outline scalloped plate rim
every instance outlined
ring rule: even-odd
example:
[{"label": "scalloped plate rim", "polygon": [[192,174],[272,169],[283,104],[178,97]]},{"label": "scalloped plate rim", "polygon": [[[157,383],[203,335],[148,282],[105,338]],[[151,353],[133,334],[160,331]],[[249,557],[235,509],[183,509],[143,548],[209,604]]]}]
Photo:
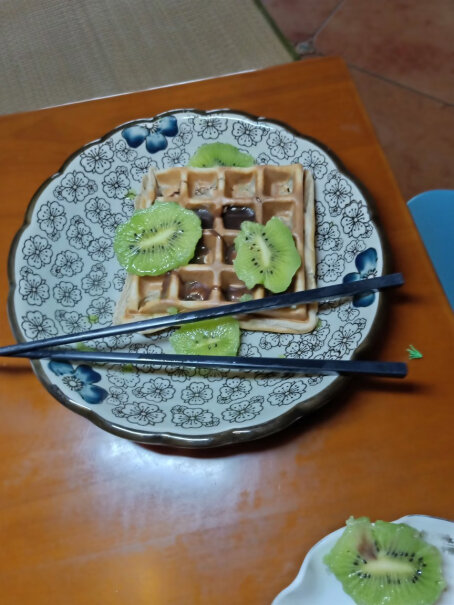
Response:
[{"label": "scalloped plate rim", "polygon": [[[50,382],[42,368],[42,362],[38,360],[30,360],[31,365],[36,376],[50,394],[67,408],[89,420],[97,426],[110,433],[142,444],[171,446],[180,448],[193,449],[219,447],[260,439],[282,430],[326,404],[351,380],[350,376],[339,376],[322,391],[303,401],[297,403],[285,412],[275,418],[249,427],[228,429],[221,432],[187,436],[167,431],[149,431],[145,433],[135,428],[128,429],[104,418],[96,413],[94,409],[83,406],[66,395],[55,385]],[[390,264],[390,253],[387,241],[377,216],[376,203],[366,188],[344,165],[337,155],[328,146],[312,136],[304,134],[280,120],[251,114],[242,110],[226,109],[201,110],[192,108],[180,108],[159,113],[150,118],[137,118],[118,125],[100,137],[83,145],[68,156],[57,171],[48,178],[37,188],[26,209],[23,223],[13,238],[10,248],[7,262],[9,290],[7,304],[7,313],[11,329],[18,342],[26,342],[20,331],[14,309],[14,296],[17,285],[14,273],[14,268],[17,248],[23,232],[31,223],[30,218],[43,190],[54,180],[63,174],[70,162],[84,151],[101,143],[125,127],[144,122],[153,123],[166,116],[190,113],[202,116],[217,114],[234,114],[255,122],[264,122],[280,127],[291,133],[297,138],[311,142],[320,147],[333,162],[337,170],[355,184],[366,202],[371,221],[375,227],[383,255],[383,274],[387,271]],[[386,304],[385,297],[379,293],[377,311],[367,336],[353,352],[350,358],[355,359],[361,357],[366,349],[371,346],[384,319]],[[309,409],[304,409],[300,406],[316,401]]]}]

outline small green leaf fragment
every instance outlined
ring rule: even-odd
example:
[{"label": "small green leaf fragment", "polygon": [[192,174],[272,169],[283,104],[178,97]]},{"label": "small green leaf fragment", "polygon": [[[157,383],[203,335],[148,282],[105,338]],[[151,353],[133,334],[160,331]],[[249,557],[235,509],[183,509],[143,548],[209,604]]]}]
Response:
[{"label": "small green leaf fragment", "polygon": [[131,190],[126,194],[125,198],[130,199],[135,199],[136,195],[137,195],[135,191]]},{"label": "small green leaf fragment", "polygon": [[410,346],[406,349],[408,356],[410,360],[423,358],[423,354],[419,351],[412,345],[408,345]]},{"label": "small green leaf fragment", "polygon": [[75,349],[80,350],[78,351],[92,352],[96,352],[97,350],[96,348],[92,347],[89,346],[81,342],[79,342],[75,344]]},{"label": "small green leaf fragment", "polygon": [[133,372],[134,370],[134,366],[130,363],[126,364],[125,364],[120,367],[121,372],[125,372],[123,373],[129,372]]},{"label": "small green leaf fragment", "polygon": [[90,314],[92,315],[88,315],[87,318],[88,320],[91,324],[98,323],[99,319],[99,317],[98,315]]},{"label": "small green leaf fragment", "polygon": [[171,315],[178,314],[179,312],[177,307],[173,306],[166,308],[166,312]]},{"label": "small green leaf fragment", "polygon": [[253,296],[251,294],[245,293],[239,299],[240,302],[247,302],[253,300]]}]

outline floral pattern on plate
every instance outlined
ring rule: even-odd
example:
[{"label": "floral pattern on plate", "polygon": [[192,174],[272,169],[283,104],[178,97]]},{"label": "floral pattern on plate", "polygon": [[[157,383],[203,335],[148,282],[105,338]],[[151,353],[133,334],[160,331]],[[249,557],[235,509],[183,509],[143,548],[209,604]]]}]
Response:
[{"label": "floral pattern on plate", "polygon": [[[228,143],[253,156],[257,164],[282,165],[300,161],[314,175],[316,204],[316,265],[318,286],[379,275],[383,272],[383,252],[378,230],[370,215],[369,204],[355,182],[343,172],[335,158],[320,145],[276,123],[227,111],[206,113],[181,110],[121,126],[73,155],[60,172],[41,188],[29,210],[26,223],[10,254],[14,282],[10,308],[14,332],[19,340],[32,340],[110,325],[114,309],[124,283],[125,272],[114,256],[112,243],[116,227],[128,219],[134,209],[134,197],[149,166],[160,169],[184,165],[202,144],[218,141]],[[177,443],[187,446],[210,445],[252,438],[282,427],[320,403],[326,390],[337,378],[333,376],[302,376],[171,367],[97,366],[35,362],[36,372],[46,386],[55,385],[67,405],[80,414],[95,414],[107,429],[139,441]],[[309,335],[279,334],[242,331],[240,354],[245,356],[350,359],[365,342],[377,315],[380,295],[373,293],[320,306],[318,329]],[[87,349],[162,352],[171,352],[167,332],[147,336],[137,335],[86,342]]]}]

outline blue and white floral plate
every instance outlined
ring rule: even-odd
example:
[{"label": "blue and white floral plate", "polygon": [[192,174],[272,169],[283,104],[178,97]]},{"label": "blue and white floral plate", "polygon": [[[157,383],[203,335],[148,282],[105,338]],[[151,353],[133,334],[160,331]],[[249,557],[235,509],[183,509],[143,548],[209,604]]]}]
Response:
[{"label": "blue and white floral plate", "polygon": [[[12,245],[9,262],[10,289],[9,316],[13,331],[19,342],[109,325],[126,275],[114,256],[112,242],[116,227],[133,213],[134,195],[140,189],[142,177],[152,165],[160,169],[184,165],[202,144],[216,141],[230,143],[252,155],[258,164],[280,165],[301,162],[315,177],[317,277],[320,286],[382,274],[385,260],[380,236],[370,205],[359,185],[343,170],[338,160],[325,147],[277,122],[229,111],[179,110],[122,125],[71,155],[57,174],[44,183],[32,199],[22,227]],[[50,393],[65,405],[108,431],[140,442],[195,447],[220,445],[258,438],[281,429],[330,398],[345,379],[334,376],[291,376],[225,372],[165,367],[153,370],[131,367],[103,366],[33,361],[35,373]],[[318,327],[312,334],[300,335],[242,332],[241,356],[277,356],[341,359],[353,358],[368,342],[381,305],[381,294],[371,295],[321,306]],[[167,332],[146,337],[125,335],[88,343],[102,350],[124,350],[146,352],[171,352]]]},{"label": "blue and white floral plate", "polygon": [[[297,576],[292,583],[281,592],[273,601],[271,605],[354,605],[353,599],[344,592],[341,584],[322,561],[324,557],[333,547],[345,529],[345,526],[325,537],[314,546],[307,554]],[[442,555],[443,571],[447,587],[437,602],[437,605],[453,605],[454,601],[454,522],[424,515],[408,515],[393,522],[407,524],[421,532],[423,539],[439,549]]]}]

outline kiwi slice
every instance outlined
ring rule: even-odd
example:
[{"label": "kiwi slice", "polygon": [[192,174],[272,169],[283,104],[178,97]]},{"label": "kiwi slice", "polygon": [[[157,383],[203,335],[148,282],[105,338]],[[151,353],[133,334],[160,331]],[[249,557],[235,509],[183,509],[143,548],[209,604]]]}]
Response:
[{"label": "kiwi slice", "polygon": [[232,166],[237,167],[248,167],[254,165],[254,158],[248,154],[239,151],[235,146],[224,143],[209,143],[201,146],[189,161],[189,166],[196,167]]},{"label": "kiwi slice", "polygon": [[181,354],[201,355],[236,356],[240,342],[240,331],[239,322],[234,318],[229,316],[224,318],[207,320],[194,323],[188,324],[182,326],[170,336],[170,342],[176,353]]},{"label": "kiwi slice", "polygon": [[202,234],[201,223],[199,218],[193,211],[183,208],[177,202],[155,202],[151,207],[135,212],[129,220],[117,228],[114,240],[114,249],[120,263],[130,274],[155,276],[163,274],[172,269],[188,264],[194,255],[196,245]]},{"label": "kiwi slice", "polygon": [[233,263],[236,274],[246,285],[249,290],[256,284],[262,284],[273,293],[283,292],[288,288],[295,273],[301,265],[301,258],[296,248],[291,231],[278,217],[272,217],[265,226],[254,222],[244,221],[241,225],[241,231],[234,241],[237,255]]},{"label": "kiwi slice", "polygon": [[421,538],[420,532],[405,524],[397,524],[378,521],[373,525],[366,517],[355,519],[351,517],[343,534],[330,552],[325,556],[324,561],[342,584],[345,592],[351,596],[358,605],[430,605],[436,602],[446,585],[442,575],[442,564],[440,552]]}]

